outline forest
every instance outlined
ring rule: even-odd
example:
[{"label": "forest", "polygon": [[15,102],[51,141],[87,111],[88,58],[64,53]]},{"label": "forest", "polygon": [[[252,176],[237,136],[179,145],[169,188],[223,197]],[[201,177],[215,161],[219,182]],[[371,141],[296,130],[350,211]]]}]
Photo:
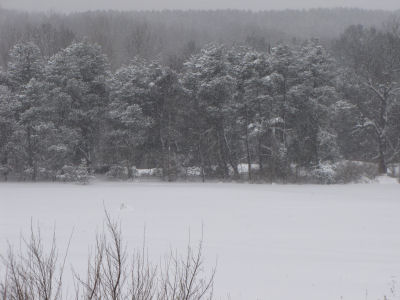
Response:
[{"label": "forest", "polygon": [[85,180],[95,174],[106,174],[109,179],[133,179],[141,169],[151,169],[152,174],[168,181],[197,176],[203,180],[245,180],[249,181],[343,183],[387,173],[389,166],[400,161],[400,24],[395,13],[345,9],[303,11],[263,12],[228,11],[100,12],[77,13],[68,15],[29,13],[0,10],[0,117],[0,180],[56,181]]}]

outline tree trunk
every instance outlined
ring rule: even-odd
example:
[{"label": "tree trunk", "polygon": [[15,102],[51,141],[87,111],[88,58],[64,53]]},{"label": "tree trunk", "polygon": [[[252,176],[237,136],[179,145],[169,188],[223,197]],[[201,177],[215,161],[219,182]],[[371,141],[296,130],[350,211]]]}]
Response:
[{"label": "tree trunk", "polygon": [[287,149],[287,123],[286,125],[287,119],[287,106],[288,108],[287,99],[287,79],[285,75],[284,77],[284,89],[283,93],[284,103],[283,122],[283,138],[284,148]]},{"label": "tree trunk", "polygon": [[37,169],[36,165],[34,161],[34,157],[32,141],[32,129],[29,125],[27,128],[27,134],[28,150],[27,148],[28,156],[28,165],[32,171],[31,178],[32,181],[36,181],[37,175]]},{"label": "tree trunk", "polygon": [[130,151],[129,156],[127,160],[127,173],[128,179],[132,179],[133,177],[132,167],[133,157],[133,153],[131,152]]},{"label": "tree trunk", "polygon": [[168,181],[172,181],[173,179],[171,175],[171,138],[170,134],[171,118],[171,114],[169,110],[168,112],[168,116],[167,133],[167,161],[168,177]]},{"label": "tree trunk", "polygon": [[2,163],[5,169],[3,173],[4,179],[6,183],[8,180],[8,175],[9,171],[8,164],[8,151],[6,150],[3,161]]},{"label": "tree trunk", "polygon": [[200,137],[199,139],[198,150],[200,159],[201,169],[201,173],[202,181],[204,184],[205,180],[205,172],[204,159],[202,149],[202,142]]},{"label": "tree trunk", "polygon": [[225,160],[229,161],[229,163],[231,166],[234,172],[234,176],[235,178],[239,178],[238,166],[236,158],[233,155],[228,143],[225,133],[225,131],[222,124],[221,128],[222,144],[223,153],[224,151]]},{"label": "tree trunk", "polygon": [[248,178],[250,182],[252,179],[251,160],[251,158],[249,146],[249,137],[248,128],[249,124],[248,115],[248,109],[246,104],[245,107],[245,112],[246,110],[245,119],[245,123],[246,129],[245,127],[246,151],[247,155],[248,173]]},{"label": "tree trunk", "polygon": [[160,133],[161,151],[161,158],[162,176],[162,180],[164,180],[165,181],[168,175],[168,171],[166,166],[165,149],[165,142],[161,134],[161,126],[160,129]]},{"label": "tree trunk", "polygon": [[386,151],[385,141],[381,139],[379,141],[379,147],[378,166],[378,170],[379,174],[386,174],[387,172],[387,166],[385,158],[385,149]]},{"label": "tree trunk", "polygon": [[[260,130],[258,130],[257,133],[257,148],[258,154],[259,170],[259,174],[260,176],[263,172],[263,168],[262,153],[262,138],[260,134]],[[260,101],[257,101],[258,107],[258,112],[260,113],[262,112],[261,108],[261,104]],[[257,90],[257,96],[259,95],[258,88]]]},{"label": "tree trunk", "polygon": [[384,159],[382,158],[384,157],[380,157],[379,160],[378,166],[378,170],[379,174],[386,174],[387,172],[387,167]]},{"label": "tree trunk", "polygon": [[223,177],[226,178],[230,177],[229,176],[229,170],[226,158],[226,154],[225,152],[223,138],[219,128],[217,128],[216,131],[217,136],[218,152],[218,163],[223,173]]},{"label": "tree trunk", "polygon": [[[166,151],[166,147],[167,147],[163,129],[164,125],[164,111],[162,111],[158,116],[158,126],[159,136],[161,147],[161,160],[162,176],[162,180],[165,181],[169,176],[169,172],[166,162],[167,164]],[[158,109],[162,109],[164,108],[160,108]]]},{"label": "tree trunk", "polygon": [[378,167],[378,172],[381,174],[386,174],[387,172],[387,166],[385,158],[386,150],[386,143],[387,121],[387,115],[389,96],[389,91],[385,90],[381,99],[380,108],[380,118],[379,123],[380,121],[380,126],[382,129],[380,133],[378,133],[379,150]]},{"label": "tree trunk", "polygon": [[257,137],[258,143],[258,153],[259,169],[259,173],[262,174],[263,174],[263,167],[262,150],[262,143],[261,138],[259,133],[257,135],[259,136]]}]

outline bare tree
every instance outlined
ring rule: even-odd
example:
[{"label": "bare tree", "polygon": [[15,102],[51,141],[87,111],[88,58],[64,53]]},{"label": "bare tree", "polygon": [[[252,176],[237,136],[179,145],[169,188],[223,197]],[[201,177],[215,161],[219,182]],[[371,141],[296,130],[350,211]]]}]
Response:
[{"label": "bare tree", "polygon": [[67,250],[63,260],[59,262],[58,252],[54,232],[50,249],[46,252],[43,246],[40,229],[35,232],[32,227],[29,241],[23,240],[23,247],[17,254],[10,245],[6,258],[2,256],[2,263],[6,270],[4,282],[0,286],[0,294],[4,300],[12,299],[23,300],[23,299],[30,300],[38,299],[49,300],[58,300],[63,298],[62,293],[62,286],[65,263],[71,238],[69,240]]},{"label": "bare tree", "polygon": [[371,132],[376,146],[376,159],[380,173],[387,173],[387,164],[400,155],[400,137],[396,134],[391,134],[394,120],[397,116],[393,115],[394,110],[399,104],[398,97],[400,93],[400,87],[399,83],[400,73],[400,43],[399,24],[392,22],[390,30],[385,31],[381,31],[374,28],[367,29],[361,26],[351,26],[341,37],[336,46],[337,50],[344,62],[350,66],[353,72],[352,77],[356,82],[355,87],[363,92],[362,97],[358,97],[352,101],[359,114],[359,124],[355,127],[355,132],[362,130]]}]

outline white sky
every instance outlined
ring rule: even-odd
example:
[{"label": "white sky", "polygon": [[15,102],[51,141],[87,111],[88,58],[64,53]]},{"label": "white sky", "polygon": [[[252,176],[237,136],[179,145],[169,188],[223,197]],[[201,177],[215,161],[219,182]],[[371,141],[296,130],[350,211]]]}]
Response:
[{"label": "white sky", "polygon": [[382,9],[391,10],[400,9],[400,0],[0,0],[0,4],[6,8],[12,8],[16,9],[49,11],[49,10],[70,12],[73,11],[80,11],[102,9],[131,10],[156,9],[222,9],[226,8],[237,9],[264,10],[277,9],[294,9],[305,8],[328,7],[355,7],[371,9]]}]

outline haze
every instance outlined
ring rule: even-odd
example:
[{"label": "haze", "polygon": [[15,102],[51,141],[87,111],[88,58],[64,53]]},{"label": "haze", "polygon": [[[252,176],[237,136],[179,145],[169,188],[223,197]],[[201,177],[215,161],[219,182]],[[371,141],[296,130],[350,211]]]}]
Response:
[{"label": "haze", "polygon": [[6,8],[34,11],[61,11],[65,12],[78,11],[111,9],[120,10],[150,10],[173,9],[240,9],[259,10],[302,9],[326,7],[353,7],[369,9],[378,9],[393,10],[400,9],[400,5],[399,0],[302,0],[206,0],[201,1],[181,0],[148,0],[144,1],[140,0],[0,0],[1,5]]}]

